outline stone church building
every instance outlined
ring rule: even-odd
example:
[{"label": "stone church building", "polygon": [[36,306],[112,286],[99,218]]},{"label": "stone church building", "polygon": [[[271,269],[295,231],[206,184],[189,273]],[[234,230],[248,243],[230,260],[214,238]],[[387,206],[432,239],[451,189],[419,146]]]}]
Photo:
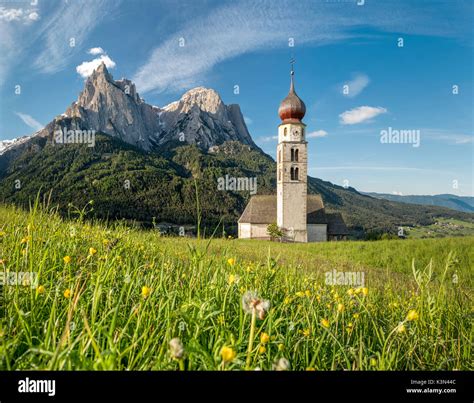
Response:
[{"label": "stone church building", "polygon": [[289,94],[281,103],[278,112],[282,121],[278,129],[277,162],[277,195],[253,195],[238,222],[238,238],[268,239],[267,226],[272,223],[276,223],[283,233],[283,240],[290,242],[312,242],[345,239],[348,234],[348,230],[340,213],[326,213],[321,195],[307,195],[307,142],[305,138],[306,125],[302,122],[306,109],[304,102],[297,95],[294,88],[294,72],[292,68],[291,73],[291,81]]}]

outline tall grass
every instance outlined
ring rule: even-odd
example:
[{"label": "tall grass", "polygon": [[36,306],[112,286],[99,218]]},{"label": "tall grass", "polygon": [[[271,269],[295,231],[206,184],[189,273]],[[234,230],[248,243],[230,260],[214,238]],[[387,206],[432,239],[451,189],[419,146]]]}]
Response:
[{"label": "tall grass", "polygon": [[[34,206],[29,213],[10,207],[0,207],[0,270],[14,272],[36,272],[39,280],[37,285],[4,285],[3,290],[4,317],[0,319],[0,369],[193,370],[242,370],[248,368],[273,369],[280,358],[286,358],[293,370],[317,370],[474,369],[472,358],[472,238],[403,241],[351,242],[299,245],[231,240],[195,240],[159,237],[155,231],[137,231],[118,224],[106,225],[83,222],[82,218],[63,221],[53,212]],[[366,287],[329,286],[324,283],[324,272],[333,269],[340,271],[364,271]],[[253,336],[251,330],[253,314],[243,310],[241,298],[249,292],[272,303],[261,319],[255,315]],[[168,343],[178,337],[184,348],[184,356],[176,359]]]}]

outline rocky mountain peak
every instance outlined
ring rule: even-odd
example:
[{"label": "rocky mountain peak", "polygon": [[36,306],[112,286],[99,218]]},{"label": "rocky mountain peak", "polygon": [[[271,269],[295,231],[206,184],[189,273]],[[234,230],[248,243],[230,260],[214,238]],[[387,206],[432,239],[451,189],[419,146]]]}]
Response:
[{"label": "rocky mountain peak", "polygon": [[244,144],[256,147],[249,133],[238,105],[225,105],[220,96],[215,90],[203,87],[194,88],[188,91],[178,100],[162,108],[147,104],[139,95],[133,82],[125,78],[115,81],[104,63],[101,63],[86,80],[83,89],[74,103],[61,115],[57,117],[39,132],[39,136],[52,138],[56,130],[93,130],[117,137],[123,141],[148,151],[170,143],[175,144],[187,143],[196,145],[206,151],[211,147],[229,141],[238,141]]}]

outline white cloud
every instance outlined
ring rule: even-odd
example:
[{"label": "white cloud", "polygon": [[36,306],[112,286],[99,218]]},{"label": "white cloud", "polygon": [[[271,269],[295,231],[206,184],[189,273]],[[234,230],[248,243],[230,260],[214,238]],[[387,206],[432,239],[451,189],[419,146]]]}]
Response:
[{"label": "white cloud", "polygon": [[39,15],[36,9],[11,8],[0,7],[0,21],[7,21],[5,22],[18,21],[27,22],[36,21],[39,19]]},{"label": "white cloud", "polygon": [[371,119],[379,115],[387,112],[387,109],[380,107],[361,106],[344,112],[339,115],[340,119],[340,123],[347,125],[351,125],[361,123]]},{"label": "white cloud", "polygon": [[80,74],[84,79],[91,75],[96,68],[103,62],[108,69],[115,68],[116,64],[108,55],[101,55],[100,57],[96,58],[91,61],[86,62],[86,61],[82,63],[78,66],[76,68],[77,73]]},{"label": "white cloud", "polygon": [[465,134],[456,132],[451,130],[443,129],[438,129],[424,128],[420,129],[421,135],[424,138],[430,140],[445,142],[452,145],[461,145],[474,143],[474,135],[470,134]]},{"label": "white cloud", "polygon": [[247,125],[249,125],[253,123],[253,120],[250,118],[246,116],[244,116],[244,120]]},{"label": "white cloud", "polygon": [[392,191],[393,196],[394,195],[403,196],[403,193],[402,192]]},{"label": "white cloud", "polygon": [[101,23],[102,19],[112,11],[111,9],[118,5],[119,1],[96,0],[92,1],[73,1],[61,3],[52,16],[48,18],[42,26],[39,38],[45,45],[33,64],[33,66],[43,73],[54,73],[63,69],[67,66],[73,56],[77,54],[77,50],[97,25]]},{"label": "white cloud", "polygon": [[[368,84],[369,84],[370,80],[368,76],[364,74],[357,74],[352,80],[343,84],[341,91],[342,95],[352,98],[356,96],[361,93]],[[343,87],[347,84],[347,88]],[[347,89],[347,91],[343,90]]]},{"label": "white cloud", "polygon": [[316,131],[315,131],[308,133],[306,137],[309,138],[311,138],[324,137],[328,135],[328,134],[329,133],[324,130],[318,130]]},{"label": "white cloud", "polygon": [[24,123],[30,127],[37,131],[41,129],[45,126],[36,120],[31,116],[30,115],[18,112],[15,112],[17,116],[19,116]]},{"label": "white cloud", "polygon": [[[355,29],[362,25],[368,26],[375,30],[410,34],[470,37],[470,22],[466,15],[469,8],[461,4],[455,6],[439,4],[441,8],[427,10],[411,2],[403,7],[399,6],[397,2],[371,2],[370,7],[366,6],[359,7],[345,2],[315,2],[311,0],[281,0],[277,2],[273,0],[243,0],[231,2],[217,2],[218,6],[212,8],[204,17],[200,13],[183,21],[182,28],[170,33],[151,53],[146,63],[139,67],[133,78],[141,93],[152,91],[181,91],[195,85],[205,85],[206,75],[215,65],[243,54],[275,48],[288,48],[289,38],[294,38],[296,47],[308,42],[318,46],[352,38],[372,37]],[[452,24],[447,16],[460,23]]]},{"label": "white cloud", "polygon": [[105,53],[103,49],[100,47],[94,47],[90,49],[89,49],[88,53],[92,55],[97,55]]}]

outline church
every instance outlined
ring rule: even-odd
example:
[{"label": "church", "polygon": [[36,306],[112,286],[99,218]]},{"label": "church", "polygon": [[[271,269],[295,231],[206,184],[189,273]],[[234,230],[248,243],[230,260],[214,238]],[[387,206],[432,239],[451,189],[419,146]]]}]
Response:
[{"label": "church", "polygon": [[253,195],[238,222],[238,238],[265,239],[270,239],[267,229],[269,224],[276,223],[283,234],[282,240],[288,242],[313,242],[345,239],[349,232],[340,213],[326,213],[321,195],[307,195],[307,142],[305,138],[306,125],[302,121],[306,111],[305,103],[296,94],[294,86],[294,71],[292,67],[290,75],[291,79],[289,94],[281,103],[278,111],[281,121],[278,130],[277,161],[277,195]]}]

